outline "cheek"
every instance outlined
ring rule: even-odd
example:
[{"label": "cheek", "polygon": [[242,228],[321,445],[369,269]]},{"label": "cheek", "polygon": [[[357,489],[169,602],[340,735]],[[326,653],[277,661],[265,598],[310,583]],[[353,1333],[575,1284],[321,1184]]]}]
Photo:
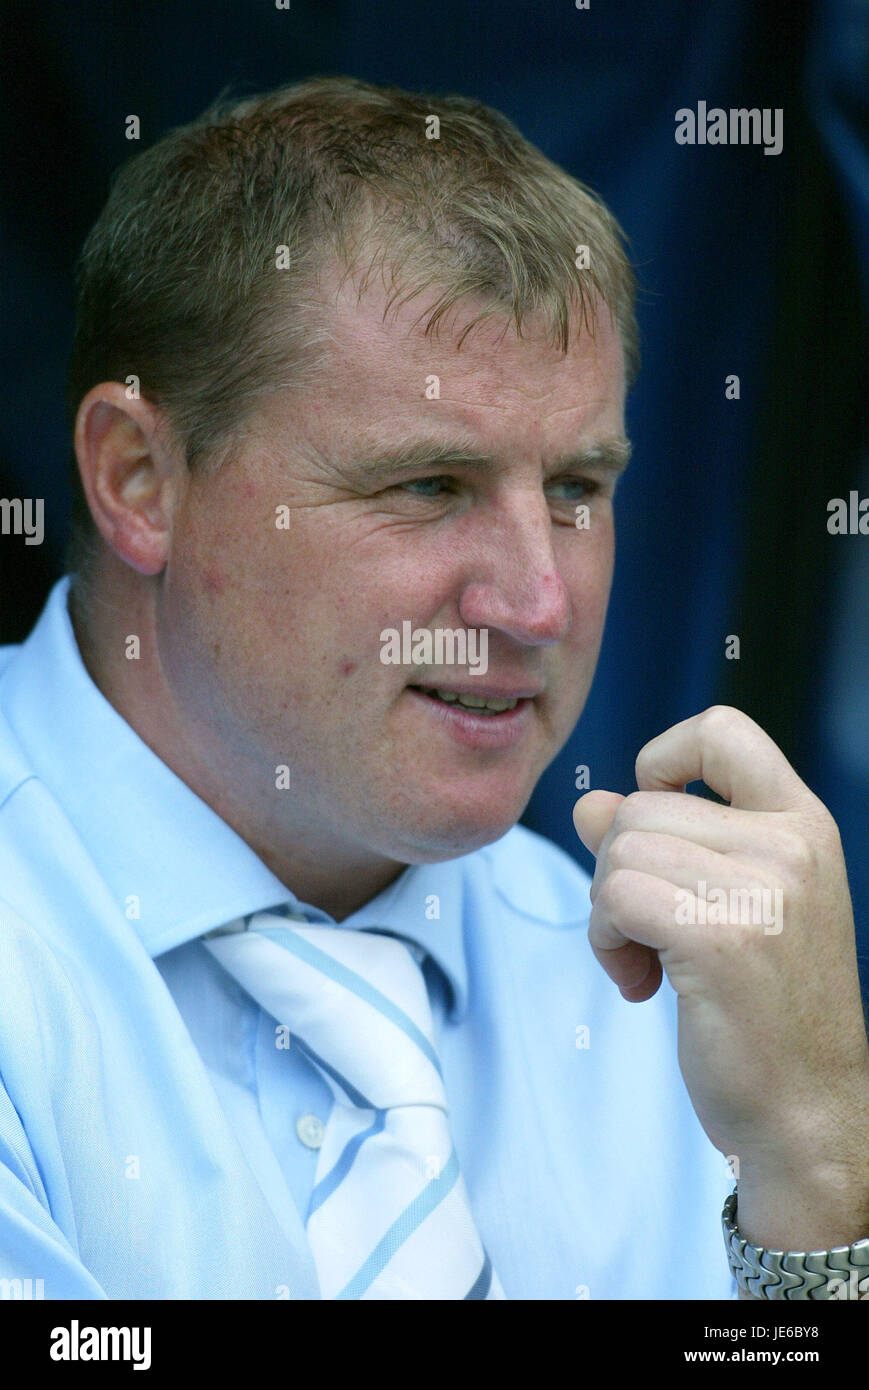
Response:
[{"label": "cheek", "polygon": [[614,537],[611,521],[601,521],[597,529],[581,536],[570,537],[560,557],[561,574],[570,597],[573,615],[572,632],[575,643],[585,645],[601,634],[612,582],[614,559]]},{"label": "cheek", "polygon": [[226,575],[220,566],[214,564],[205,566],[201,578],[202,586],[207,596],[221,597],[224,593],[226,586]]}]

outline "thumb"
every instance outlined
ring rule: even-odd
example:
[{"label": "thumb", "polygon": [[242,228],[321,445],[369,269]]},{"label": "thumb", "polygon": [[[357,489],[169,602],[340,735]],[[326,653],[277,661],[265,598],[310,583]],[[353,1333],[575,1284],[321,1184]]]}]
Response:
[{"label": "thumb", "polygon": [[578,836],[588,850],[596,856],[603,839],[610,827],[619,805],[624,798],[621,794],[600,790],[595,790],[587,793],[576,802],[573,811],[573,821]]}]

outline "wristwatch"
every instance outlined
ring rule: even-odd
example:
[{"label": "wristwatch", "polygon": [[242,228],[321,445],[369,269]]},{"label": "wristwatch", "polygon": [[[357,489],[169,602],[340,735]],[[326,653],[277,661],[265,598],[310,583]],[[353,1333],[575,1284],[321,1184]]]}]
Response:
[{"label": "wristwatch", "polygon": [[741,1289],[761,1299],[776,1300],[818,1300],[869,1298],[869,1236],[850,1245],[806,1252],[772,1250],[750,1244],[740,1233],[736,1224],[738,1185],[725,1201],[722,1216],[722,1226],[730,1267]]}]

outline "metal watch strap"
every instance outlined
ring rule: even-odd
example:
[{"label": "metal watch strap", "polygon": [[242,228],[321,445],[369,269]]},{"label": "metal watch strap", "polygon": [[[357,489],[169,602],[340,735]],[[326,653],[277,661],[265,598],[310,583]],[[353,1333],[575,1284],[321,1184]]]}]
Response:
[{"label": "metal watch strap", "polygon": [[840,1246],[827,1250],[805,1252],[772,1250],[750,1244],[740,1233],[736,1225],[738,1187],[725,1200],[722,1216],[722,1225],[730,1267],[741,1289],[761,1299],[774,1300],[824,1300],[869,1296],[869,1238],[863,1238],[848,1246]]}]

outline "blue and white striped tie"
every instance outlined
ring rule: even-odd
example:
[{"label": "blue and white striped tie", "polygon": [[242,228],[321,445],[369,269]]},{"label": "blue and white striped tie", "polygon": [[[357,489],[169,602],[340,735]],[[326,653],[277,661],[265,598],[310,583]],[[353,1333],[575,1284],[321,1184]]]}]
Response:
[{"label": "blue and white striped tie", "polygon": [[406,944],[378,932],[305,924],[297,915],[279,911],[255,913],[203,938],[211,953],[269,1014],[289,1029],[293,1046],[298,1046],[327,1081],[335,1099],[319,1154],[306,1225],[323,1299],[493,1300],[506,1298],[478,1234],[448,1126],[448,1109],[425,981]]}]

